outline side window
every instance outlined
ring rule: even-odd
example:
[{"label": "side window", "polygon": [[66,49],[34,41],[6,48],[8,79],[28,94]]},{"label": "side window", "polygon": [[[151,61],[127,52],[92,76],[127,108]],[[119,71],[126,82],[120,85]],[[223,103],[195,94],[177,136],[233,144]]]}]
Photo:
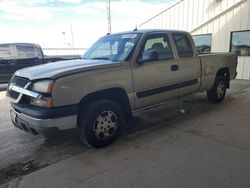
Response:
[{"label": "side window", "polygon": [[169,40],[167,34],[163,33],[159,34],[153,34],[148,37],[143,47],[142,48],[141,56],[140,56],[142,60],[150,53],[154,53],[155,58],[153,59],[156,60],[162,60],[173,59],[173,55]]},{"label": "side window", "polygon": [[246,31],[240,31],[232,32],[231,35],[230,52],[235,52],[240,56],[250,56],[250,30]]},{"label": "side window", "polygon": [[183,58],[188,57],[192,57],[194,55],[191,43],[189,39],[186,34],[173,34],[173,36],[177,50],[179,57]]},{"label": "side window", "polygon": [[6,58],[11,58],[12,56],[11,54],[11,50],[10,45],[6,44],[2,44],[1,46],[0,44],[0,59],[3,58],[3,59]]},{"label": "side window", "polygon": [[43,57],[42,49],[38,47],[36,47],[34,48],[38,57],[41,58]]},{"label": "side window", "polygon": [[36,52],[36,51],[33,46],[26,46],[22,45],[18,45],[16,46],[17,50],[18,58],[31,58],[38,57],[37,53]]}]

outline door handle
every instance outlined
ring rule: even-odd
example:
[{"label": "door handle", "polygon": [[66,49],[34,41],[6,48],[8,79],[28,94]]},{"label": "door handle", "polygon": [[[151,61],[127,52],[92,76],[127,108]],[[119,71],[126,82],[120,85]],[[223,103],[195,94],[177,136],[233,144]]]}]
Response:
[{"label": "door handle", "polygon": [[175,64],[173,65],[171,65],[171,70],[173,71],[177,71],[179,68],[179,66]]}]

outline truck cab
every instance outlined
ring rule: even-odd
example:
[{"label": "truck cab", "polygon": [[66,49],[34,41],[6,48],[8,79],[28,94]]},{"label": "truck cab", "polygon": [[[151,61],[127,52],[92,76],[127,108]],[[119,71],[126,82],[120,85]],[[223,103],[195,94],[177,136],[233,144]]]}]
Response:
[{"label": "truck cab", "polygon": [[133,67],[132,69],[134,77],[134,88],[138,91],[136,94],[138,99],[136,106],[138,109],[156,104],[167,100],[173,97],[184,95],[188,93],[198,91],[201,81],[201,67],[200,60],[198,56],[191,37],[189,33],[178,31],[167,31],[157,31],[159,32],[152,31],[143,36],[141,46],[137,50],[138,55],[136,57],[133,61]]}]

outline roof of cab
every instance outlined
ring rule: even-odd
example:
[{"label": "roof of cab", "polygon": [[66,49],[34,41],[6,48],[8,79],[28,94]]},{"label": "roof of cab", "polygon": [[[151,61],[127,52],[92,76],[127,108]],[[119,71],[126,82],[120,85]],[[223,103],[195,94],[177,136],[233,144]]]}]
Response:
[{"label": "roof of cab", "polygon": [[39,44],[31,43],[1,43],[0,45],[18,45],[31,46],[35,46],[40,47],[40,45]]},{"label": "roof of cab", "polygon": [[171,32],[180,33],[188,33],[187,31],[179,30],[175,30],[159,29],[144,29],[140,30],[136,30],[128,31],[113,33],[108,34],[110,35],[125,34],[137,33],[140,34],[144,33],[159,32],[164,32],[169,33],[167,32],[173,33]]}]

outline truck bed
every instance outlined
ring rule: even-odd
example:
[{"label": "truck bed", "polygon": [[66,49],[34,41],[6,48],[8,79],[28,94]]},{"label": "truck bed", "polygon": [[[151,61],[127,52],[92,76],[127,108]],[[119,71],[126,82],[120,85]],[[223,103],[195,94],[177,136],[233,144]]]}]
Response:
[{"label": "truck bed", "polygon": [[212,87],[218,69],[225,67],[231,67],[233,68],[229,69],[230,79],[233,79],[236,75],[237,59],[237,55],[234,53],[230,53],[226,52],[228,53],[216,53],[202,54],[198,55],[201,61],[201,70],[202,79],[201,90],[206,90]]}]

